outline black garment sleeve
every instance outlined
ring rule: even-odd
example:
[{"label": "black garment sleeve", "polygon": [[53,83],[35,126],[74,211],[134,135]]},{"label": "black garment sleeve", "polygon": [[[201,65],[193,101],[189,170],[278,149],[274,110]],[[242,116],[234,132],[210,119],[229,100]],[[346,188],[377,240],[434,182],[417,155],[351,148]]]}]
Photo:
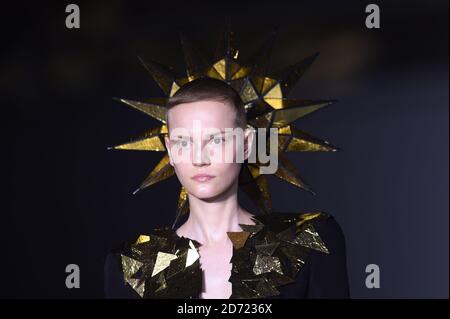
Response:
[{"label": "black garment sleeve", "polygon": [[341,299],[350,297],[347,268],[346,255],[346,247],[344,234],[340,226],[332,216],[314,226],[316,230],[319,234],[329,251],[329,255],[316,251],[311,251],[309,262],[309,276],[307,294],[307,298]]},{"label": "black garment sleeve", "polygon": [[114,298],[127,299],[136,299],[141,297],[123,280],[125,279],[121,270],[119,255],[114,253],[111,253],[106,256],[104,267],[104,297],[110,299]]}]

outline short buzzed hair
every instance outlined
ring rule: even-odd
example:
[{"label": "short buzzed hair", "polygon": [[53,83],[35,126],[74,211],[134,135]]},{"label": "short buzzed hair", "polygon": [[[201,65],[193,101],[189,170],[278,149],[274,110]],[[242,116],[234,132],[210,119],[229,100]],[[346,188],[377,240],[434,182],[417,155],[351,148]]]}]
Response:
[{"label": "short buzzed hair", "polygon": [[180,88],[173,96],[169,98],[166,104],[167,111],[166,112],[166,122],[168,119],[167,114],[170,109],[179,104],[210,100],[210,101],[223,102],[231,106],[236,111],[236,124],[237,126],[245,129],[247,124],[244,104],[239,94],[229,85],[223,81],[216,79],[207,77],[203,77],[194,80],[180,87]]}]

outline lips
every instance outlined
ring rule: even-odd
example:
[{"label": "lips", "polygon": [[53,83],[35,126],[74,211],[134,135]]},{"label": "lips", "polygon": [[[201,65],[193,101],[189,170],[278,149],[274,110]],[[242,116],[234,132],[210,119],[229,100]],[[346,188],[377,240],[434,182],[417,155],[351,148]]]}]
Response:
[{"label": "lips", "polygon": [[198,182],[206,182],[214,178],[215,178],[215,176],[207,174],[198,174],[190,178]]}]

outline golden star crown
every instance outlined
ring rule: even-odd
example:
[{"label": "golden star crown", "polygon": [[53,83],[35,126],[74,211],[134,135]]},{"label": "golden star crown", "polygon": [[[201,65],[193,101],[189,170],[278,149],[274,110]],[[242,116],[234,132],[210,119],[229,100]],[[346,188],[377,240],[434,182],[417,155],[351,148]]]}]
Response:
[{"label": "golden star crown", "polygon": [[[186,66],[186,75],[178,78],[173,68],[165,66],[157,62],[140,60],[166,95],[166,97],[151,98],[144,101],[136,101],[122,98],[117,100],[130,106],[161,122],[160,126],[155,127],[126,143],[111,147],[108,149],[149,151],[166,153],[160,161],[151,171],[133,194],[172,176],[176,173],[170,164],[163,138],[168,134],[165,115],[167,99],[176,93],[179,88],[189,82],[202,77],[208,77],[224,81],[238,92],[245,106],[248,126],[254,129],[261,128],[276,128],[278,132],[278,169],[273,175],[299,188],[315,194],[301,177],[297,169],[286,157],[285,152],[332,152],[340,150],[328,142],[315,137],[292,125],[296,120],[336,102],[336,100],[311,100],[286,98],[290,91],[317,57],[318,52],[272,74],[267,73],[269,59],[277,31],[274,29],[260,48],[244,66],[239,59],[239,52],[234,46],[233,33],[227,25],[219,39],[212,62],[207,62],[195,49],[185,35],[180,34],[180,38]],[[259,170],[261,163],[245,163],[242,167],[238,184],[263,213],[271,212],[272,206],[267,177]],[[174,227],[179,217],[187,213],[189,208],[186,190],[181,187],[175,221],[172,227]]]}]

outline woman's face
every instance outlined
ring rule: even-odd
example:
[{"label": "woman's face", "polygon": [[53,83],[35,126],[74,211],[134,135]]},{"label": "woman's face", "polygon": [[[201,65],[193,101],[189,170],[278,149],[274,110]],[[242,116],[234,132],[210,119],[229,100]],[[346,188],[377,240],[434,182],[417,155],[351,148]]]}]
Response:
[{"label": "woman's face", "polygon": [[251,149],[252,135],[250,130],[244,131],[236,126],[236,112],[233,107],[223,102],[213,101],[198,101],[190,103],[179,104],[170,109],[168,116],[169,135],[166,139],[166,146],[168,150],[171,164],[174,168],[178,178],[189,194],[203,200],[212,199],[224,193],[232,187],[236,185],[243,160],[247,157],[247,150]]}]

